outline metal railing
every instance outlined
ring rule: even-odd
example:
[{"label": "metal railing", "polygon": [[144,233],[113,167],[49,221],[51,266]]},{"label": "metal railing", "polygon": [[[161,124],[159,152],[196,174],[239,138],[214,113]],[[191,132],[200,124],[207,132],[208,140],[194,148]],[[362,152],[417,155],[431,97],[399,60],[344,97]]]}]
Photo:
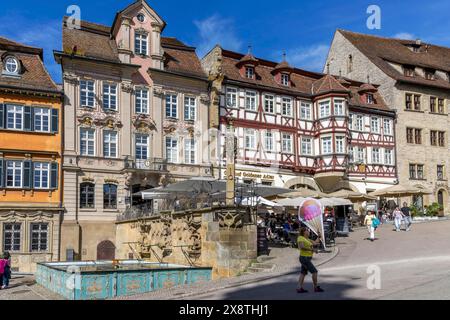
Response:
[{"label": "metal railing", "polygon": [[152,207],[147,205],[137,205],[126,209],[123,214],[119,215],[117,219],[119,222],[122,221],[135,220],[147,218],[157,215],[160,212]]},{"label": "metal railing", "polygon": [[125,162],[125,169],[144,170],[151,171],[166,172],[167,170],[167,160],[160,158],[153,158],[149,159],[126,159]]}]

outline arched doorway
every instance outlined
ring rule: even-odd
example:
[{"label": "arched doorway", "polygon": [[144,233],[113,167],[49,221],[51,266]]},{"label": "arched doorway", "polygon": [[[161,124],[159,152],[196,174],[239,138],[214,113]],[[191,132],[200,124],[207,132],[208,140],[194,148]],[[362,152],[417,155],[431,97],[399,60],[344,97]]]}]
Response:
[{"label": "arched doorway", "polygon": [[100,243],[99,243],[97,247],[97,260],[100,261],[106,261],[114,260],[115,258],[115,251],[116,249],[114,244],[110,241],[104,241]]},{"label": "arched doorway", "polygon": [[446,190],[442,189],[440,189],[437,194],[437,203],[441,206],[442,210],[440,211],[440,215],[442,216],[444,215],[446,210],[446,206],[445,206],[447,198],[447,194]]}]

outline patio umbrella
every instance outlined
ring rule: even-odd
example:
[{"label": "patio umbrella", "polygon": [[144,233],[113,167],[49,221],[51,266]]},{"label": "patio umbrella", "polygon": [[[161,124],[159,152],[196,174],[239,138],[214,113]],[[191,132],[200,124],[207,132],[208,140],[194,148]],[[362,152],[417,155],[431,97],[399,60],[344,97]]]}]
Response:
[{"label": "patio umbrella", "polygon": [[[343,206],[352,205],[352,202],[348,200],[344,199],[336,198],[323,198],[318,200],[322,205],[324,207],[330,207]],[[287,199],[283,199],[276,202],[287,207],[298,207],[303,203],[306,198],[305,198],[299,197],[301,198]]]},{"label": "patio umbrella", "polygon": [[[264,205],[270,207],[280,207],[281,205],[277,203],[270,201],[264,198],[259,196],[260,197],[256,197],[244,198],[240,203],[241,205],[246,206],[253,206]],[[239,200],[241,199],[236,199],[236,203],[239,203]]]},{"label": "patio umbrella", "polygon": [[363,202],[373,200],[377,200],[377,197],[357,192],[346,190],[341,190],[327,195],[330,196],[328,197],[347,199],[353,202]]},{"label": "patio umbrella", "polygon": [[369,194],[370,196],[379,197],[386,197],[399,198],[408,197],[416,195],[422,195],[429,194],[433,193],[427,190],[410,186],[398,185],[396,185],[391,187],[379,190]]}]

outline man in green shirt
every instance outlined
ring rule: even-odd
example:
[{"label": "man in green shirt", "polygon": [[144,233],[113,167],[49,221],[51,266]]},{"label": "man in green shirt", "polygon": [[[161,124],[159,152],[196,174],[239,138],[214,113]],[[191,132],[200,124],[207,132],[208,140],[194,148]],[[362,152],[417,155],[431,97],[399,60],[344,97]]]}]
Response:
[{"label": "man in green shirt", "polygon": [[314,265],[313,266],[312,259],[315,251],[314,249],[314,245],[320,244],[321,235],[319,234],[317,240],[313,242],[309,239],[310,235],[310,230],[307,228],[301,228],[300,235],[297,240],[300,251],[300,257],[299,259],[302,267],[300,276],[299,281],[299,287],[297,290],[298,293],[307,293],[308,291],[303,288],[304,281],[309,271],[312,275],[314,287],[314,292],[323,292],[325,291],[318,286],[318,272]]}]

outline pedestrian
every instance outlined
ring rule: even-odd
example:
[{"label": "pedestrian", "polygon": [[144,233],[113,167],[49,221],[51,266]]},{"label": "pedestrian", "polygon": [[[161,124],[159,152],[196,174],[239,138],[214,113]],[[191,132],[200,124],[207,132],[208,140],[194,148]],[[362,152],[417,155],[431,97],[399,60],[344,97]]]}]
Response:
[{"label": "pedestrian", "polygon": [[5,252],[3,256],[3,259],[7,261],[6,262],[4,269],[3,276],[3,281],[1,289],[7,289],[9,286],[9,282],[11,278],[11,256],[9,252]]},{"label": "pedestrian", "polygon": [[376,217],[375,212],[371,211],[369,211],[365,218],[364,223],[364,225],[366,225],[368,229],[369,235],[369,240],[373,242],[374,240],[375,242],[375,230],[374,223],[375,219],[379,220]]},{"label": "pedestrian", "polygon": [[403,208],[401,210],[404,216],[405,228],[406,232],[408,232],[411,230],[412,222],[413,222],[412,220],[411,211],[406,202],[403,204]]},{"label": "pedestrian", "polygon": [[7,265],[7,261],[8,260],[4,259],[3,255],[1,256],[0,257],[0,289],[3,288],[3,280],[5,269],[6,263]]},{"label": "pedestrian", "polygon": [[395,230],[396,232],[400,232],[402,221],[404,217],[404,215],[402,211],[401,211],[399,207],[396,207],[393,214],[394,216]]},{"label": "pedestrian", "polygon": [[300,230],[300,235],[297,240],[300,251],[300,258],[299,258],[301,265],[301,272],[299,280],[299,288],[297,289],[297,293],[305,293],[309,292],[303,288],[304,281],[309,271],[312,275],[314,287],[314,292],[320,293],[325,291],[318,285],[318,272],[312,262],[312,259],[315,251],[313,246],[320,244],[321,234],[320,236],[320,232],[316,241],[311,241],[309,237],[310,237],[310,229],[303,227]]}]

